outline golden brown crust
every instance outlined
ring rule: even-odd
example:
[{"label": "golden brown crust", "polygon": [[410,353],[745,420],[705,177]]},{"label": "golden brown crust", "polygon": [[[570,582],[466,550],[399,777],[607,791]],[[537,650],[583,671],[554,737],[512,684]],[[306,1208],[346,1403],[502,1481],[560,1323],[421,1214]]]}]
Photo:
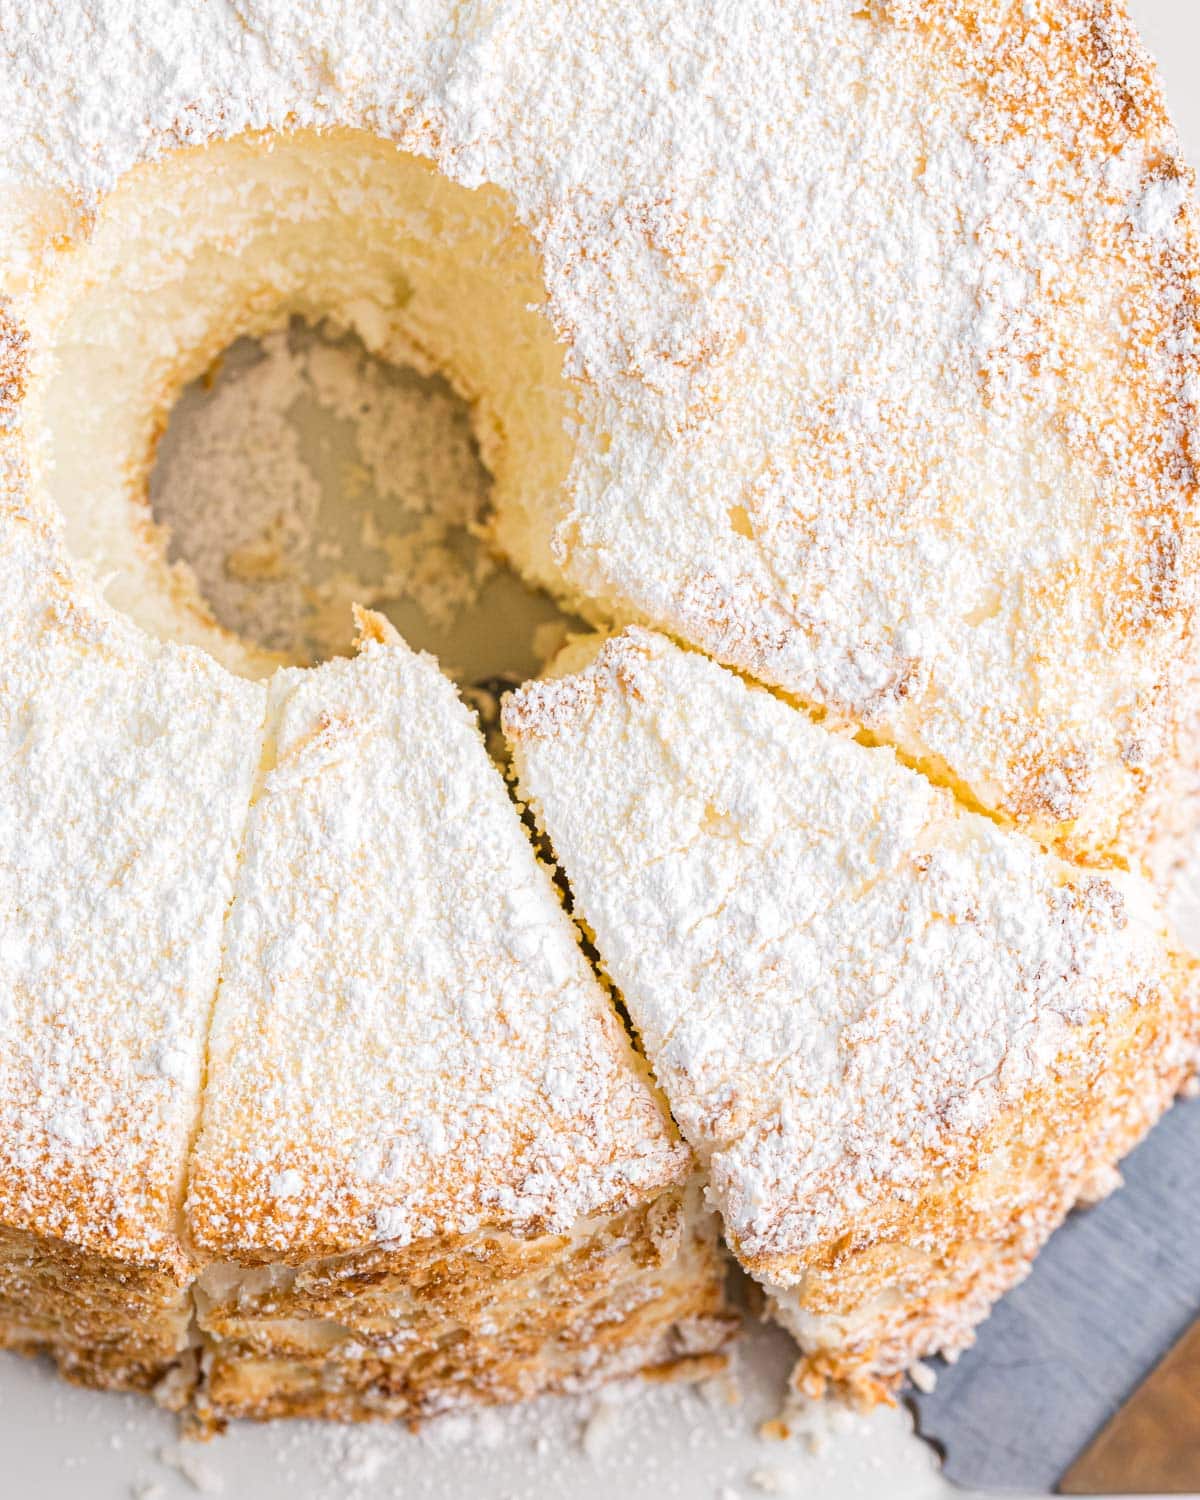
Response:
[{"label": "golden brown crust", "polygon": [[29,336],[27,331],[11,314],[7,300],[0,297],[0,430],[11,423],[24,398],[26,390]]},{"label": "golden brown crust", "polygon": [[[1072,1208],[1095,1200],[1119,1183],[1117,1164],[1138,1142],[1193,1073],[1200,1008],[1200,967],[1182,958],[1176,966],[1177,990],[1108,1022],[1078,1060],[1000,1119],[961,1159],[933,1174],[913,1201],[885,1203],[840,1237],[812,1248],[799,1287],[788,1295],[784,1323],[797,1328],[796,1308],[818,1320],[810,1324],[796,1381],[811,1394],[830,1382],[876,1400],[898,1385],[911,1363],[933,1353],[955,1353],[972,1343],[973,1331],[997,1299],[1026,1275],[1039,1248]],[[756,1268],[771,1280],[771,1266]]]},{"label": "golden brown crust", "polygon": [[485,1232],[450,1243],[423,1243],[392,1254],[376,1247],[297,1270],[212,1267],[190,1291],[171,1278],[22,1234],[0,1233],[0,1347],[52,1357],[65,1379],[102,1389],[151,1391],[203,1432],[233,1417],[319,1416],[344,1420],[417,1419],[460,1406],[517,1400],[543,1392],[582,1389],[623,1374],[688,1375],[711,1367],[737,1327],[724,1295],[725,1261],[717,1245],[715,1220],[701,1208],[698,1184],[610,1218],[598,1218],[573,1235],[524,1240]]},{"label": "golden brown crust", "polygon": [[66,1377],[77,1383],[115,1389],[151,1390],[178,1362],[186,1338],[190,1307],[186,1283],[170,1271],[95,1254],[65,1243],[10,1229],[0,1229],[0,1345],[20,1352],[50,1354]]},{"label": "golden brown crust", "polygon": [[201,1282],[199,1326],[206,1342],[197,1410],[209,1417],[303,1415],[417,1418],[466,1403],[507,1401],[718,1352],[735,1325],[723,1299],[724,1263],[717,1249],[715,1221],[700,1208],[698,1187],[665,1192],[656,1202],[583,1227],[573,1236],[546,1236],[530,1242],[484,1232],[452,1244],[424,1243],[395,1254],[376,1249],[288,1273],[281,1268],[254,1284],[233,1276],[221,1290],[219,1270]]},{"label": "golden brown crust", "polygon": [[504,1404],[540,1395],[589,1389],[610,1379],[642,1373],[654,1378],[691,1378],[717,1369],[736,1324],[723,1307],[716,1282],[708,1288],[683,1288],[677,1296],[665,1292],[645,1302],[635,1295],[599,1304],[546,1334],[514,1330],[499,1338],[448,1330],[442,1339],[394,1354],[380,1349],[343,1362],[327,1355],[269,1355],[223,1346],[207,1358],[195,1409],[204,1422],[219,1424],[231,1418],[262,1420],[285,1417],[314,1417],[353,1421],[399,1419],[414,1422],[465,1406]]}]

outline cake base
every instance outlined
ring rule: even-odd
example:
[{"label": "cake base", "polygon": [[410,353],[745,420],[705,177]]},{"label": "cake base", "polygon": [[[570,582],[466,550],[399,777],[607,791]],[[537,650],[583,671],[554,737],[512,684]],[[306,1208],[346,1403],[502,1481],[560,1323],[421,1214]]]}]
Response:
[{"label": "cake base", "polygon": [[579,1225],[574,1234],[522,1240],[488,1231],[450,1241],[427,1241],[392,1253],[380,1247],[303,1266],[210,1267],[197,1286],[198,1325],[204,1342],[196,1410],[205,1420],[314,1416],[353,1420],[386,1418],[416,1420],[455,1408],[514,1401],[551,1391],[573,1391],[643,1370],[685,1373],[718,1357],[736,1325],[724,1299],[724,1260],[718,1248],[715,1219],[703,1208],[699,1186],[668,1190],[647,1205]]}]

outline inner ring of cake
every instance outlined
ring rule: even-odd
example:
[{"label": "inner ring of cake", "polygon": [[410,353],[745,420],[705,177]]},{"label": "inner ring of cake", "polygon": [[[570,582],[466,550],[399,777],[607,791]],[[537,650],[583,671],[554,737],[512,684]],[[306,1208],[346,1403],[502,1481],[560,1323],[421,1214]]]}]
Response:
[{"label": "inner ring of cake", "polygon": [[293,315],[351,328],[378,359],[442,375],[471,406],[480,453],[492,477],[493,510],[525,533],[524,553],[546,560],[540,581],[555,575],[549,549],[549,519],[570,467],[572,394],[552,327],[538,310],[545,297],[537,249],[498,189],[461,187],[428,163],[362,131],[248,136],[184,151],[133,171],[105,200],[90,236],[64,257],[38,301],[40,358],[27,403],[36,477],[64,517],[67,548],[101,580],[111,603],[156,637],[200,645],[233,671],[255,678],[272,672],[279,658],[218,626],[188,569],[168,564],[165,535],[148,510],[147,487],[158,438],[178,394],[240,336],[263,336]]}]

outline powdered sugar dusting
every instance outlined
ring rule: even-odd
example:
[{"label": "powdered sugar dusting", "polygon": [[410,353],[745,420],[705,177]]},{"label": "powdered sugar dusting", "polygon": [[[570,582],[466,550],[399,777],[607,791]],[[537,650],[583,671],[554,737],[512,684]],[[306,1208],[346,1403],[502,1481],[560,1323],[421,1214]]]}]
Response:
[{"label": "powdered sugar dusting", "polygon": [[[1089,851],[1134,843],[1137,806],[1174,749],[1192,585],[1195,224],[1189,183],[1148,62],[1122,13],[1106,0],[1065,0],[1050,23],[1038,7],[816,0],[781,17],[774,0],[661,7],[633,1],[463,9],[444,0],[399,7],[254,0],[237,11],[94,0],[53,18],[4,11],[2,171],[19,185],[60,183],[87,202],[135,162],[173,146],[270,126],[352,124],[389,134],[466,185],[497,184],[541,245],[551,315],[582,385],[581,441],[553,543],[568,587],[612,612],[639,615],[949,771],[983,805]],[[46,238],[15,222],[6,266],[43,254],[62,218],[37,198]],[[1130,349],[1144,350],[1144,378],[1130,382]]]},{"label": "powdered sugar dusting", "polygon": [[162,647],[98,604],[65,571],[50,538],[32,524],[10,520],[0,536],[0,634],[21,646],[0,657],[0,1020],[5,1038],[0,1063],[0,1220],[101,1252],[180,1271],[186,1263],[176,1239],[176,1217],[187,1146],[198,1105],[206,1030],[220,953],[220,938],[255,761],[264,705],[262,689],[228,677],[205,655]]},{"label": "powdered sugar dusting", "polygon": [[544,870],[540,869],[469,713],[433,661],[392,641],[366,644],[357,659],[278,675],[271,684],[273,756],[250,815],[235,901],[226,930],[220,993],[210,1043],[210,1081],[192,1175],[188,1214],[198,1241],[219,1253],[350,1248],[377,1239],[398,1247],[432,1234],[469,1233],[484,1224],[561,1233],[589,1214],[637,1203],[687,1174],[689,1159],[637,1064]]},{"label": "powdered sugar dusting", "polygon": [[711,1163],[713,1187],[738,1253],[757,1264],[779,1256],[778,1280],[798,1278],[787,1259],[850,1228],[878,1203],[913,1196],[938,1161],[955,1161],[998,1115],[1091,1041],[1091,1026],[1138,1003],[1171,1003],[1172,979],[1162,926],[1137,882],[1085,876],[956,804],[883,750],[866,750],[710,662],[635,628],[609,642],[582,676],[528,686],[513,698],[505,718],[523,791],[532,798],[684,1133]]},{"label": "powdered sugar dusting", "polygon": [[[782,15],[774,0],[574,5],[250,1],[235,9],[93,0],[49,13],[0,0],[0,134],[4,555],[10,564],[39,508],[17,450],[26,347],[20,319],[120,174],[169,148],[254,130],[346,124],[385,134],[467,186],[497,186],[541,249],[550,316],[580,387],[576,458],[551,529],[563,586],[602,614],[641,617],[899,747],[996,813],[1085,853],[1138,853],[1130,828],[1178,748],[1194,600],[1195,225],[1189,187],[1146,60],[1119,11],[1102,0],[1066,0],[1057,8],[819,0]],[[711,1156],[729,1223],[747,1253],[782,1254],[845,1222],[885,1180],[906,1192],[926,1155],[951,1154],[1085,1030],[1156,979],[1157,940],[1123,918],[1131,884],[1068,877],[883,759],[828,736],[689,657],[659,711],[626,691],[659,655],[642,640],[587,684],[530,690],[515,728],[565,736],[577,716],[613,714],[620,751],[557,786],[558,817],[600,874],[583,890],[607,963],[623,975],[685,1126]],[[202,1240],[267,1253],[308,1240],[395,1242],[489,1219],[542,1227],[649,1190],[683,1171],[686,1160],[571,942],[569,929],[436,674],[379,645],[353,664],[274,687],[278,745],[261,781],[227,943],[195,1219]],[[48,542],[35,566],[18,557],[11,697],[15,807],[7,959],[16,975],[53,975],[16,996],[22,1016],[83,976],[80,1028],[43,1026],[8,1097],[34,1096],[38,1142],[17,1163],[48,1190],[54,1229],[159,1253],[185,1141],[215,955],[262,707],[189,653],[151,648],[89,602]],[[645,802],[624,807],[634,856],[609,866],[599,836],[647,765]],[[94,1045],[110,1020],[141,1073],[111,1089]],[[776,762],[794,734],[846,780],[805,782]],[[40,1169],[85,1160],[106,1193],[74,1199]],[[136,1181],[143,1159],[155,1164],[145,1229]],[[135,1038],[120,994],[148,997]],[[822,926],[821,899],[847,916],[846,936]],[[77,800],[42,783],[60,769]],[[746,993],[752,1027],[725,1004]],[[839,992],[818,983],[832,953]],[[45,753],[35,731],[62,722]]]}]

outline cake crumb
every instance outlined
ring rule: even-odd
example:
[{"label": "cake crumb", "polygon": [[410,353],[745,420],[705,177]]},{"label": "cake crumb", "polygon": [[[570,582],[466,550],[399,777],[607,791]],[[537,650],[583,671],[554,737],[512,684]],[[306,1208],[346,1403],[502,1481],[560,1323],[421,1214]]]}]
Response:
[{"label": "cake crumb", "polygon": [[159,1451],[159,1459],[166,1466],[172,1468],[188,1481],[199,1493],[214,1495],[224,1492],[224,1478],[202,1458],[192,1445],[181,1442],[163,1446]]},{"label": "cake crumb", "polygon": [[624,1425],[616,1405],[608,1399],[597,1401],[584,1423],[580,1436],[581,1446],[589,1458],[596,1461],[606,1453]]},{"label": "cake crumb", "polygon": [[[496,564],[475,535],[487,501],[490,481],[472,432],[470,410],[445,381],[373,358],[353,334],[339,333],[328,321],[315,329],[294,318],[289,326],[234,346],[202,390],[188,393],[171,418],[151,482],[152,512],[169,533],[168,559],[185,564],[220,625],[303,665],[351,650],[351,603],[374,607],[408,600],[433,627],[446,630],[474,603]],[[344,445],[356,456],[332,475],[330,453]],[[332,510],[326,500],[331,491],[341,500]]]},{"label": "cake crumb", "polygon": [[750,1481],[754,1487],[763,1493],[774,1495],[788,1495],[796,1492],[796,1483],[795,1476],[775,1467],[754,1470],[750,1476]]}]

